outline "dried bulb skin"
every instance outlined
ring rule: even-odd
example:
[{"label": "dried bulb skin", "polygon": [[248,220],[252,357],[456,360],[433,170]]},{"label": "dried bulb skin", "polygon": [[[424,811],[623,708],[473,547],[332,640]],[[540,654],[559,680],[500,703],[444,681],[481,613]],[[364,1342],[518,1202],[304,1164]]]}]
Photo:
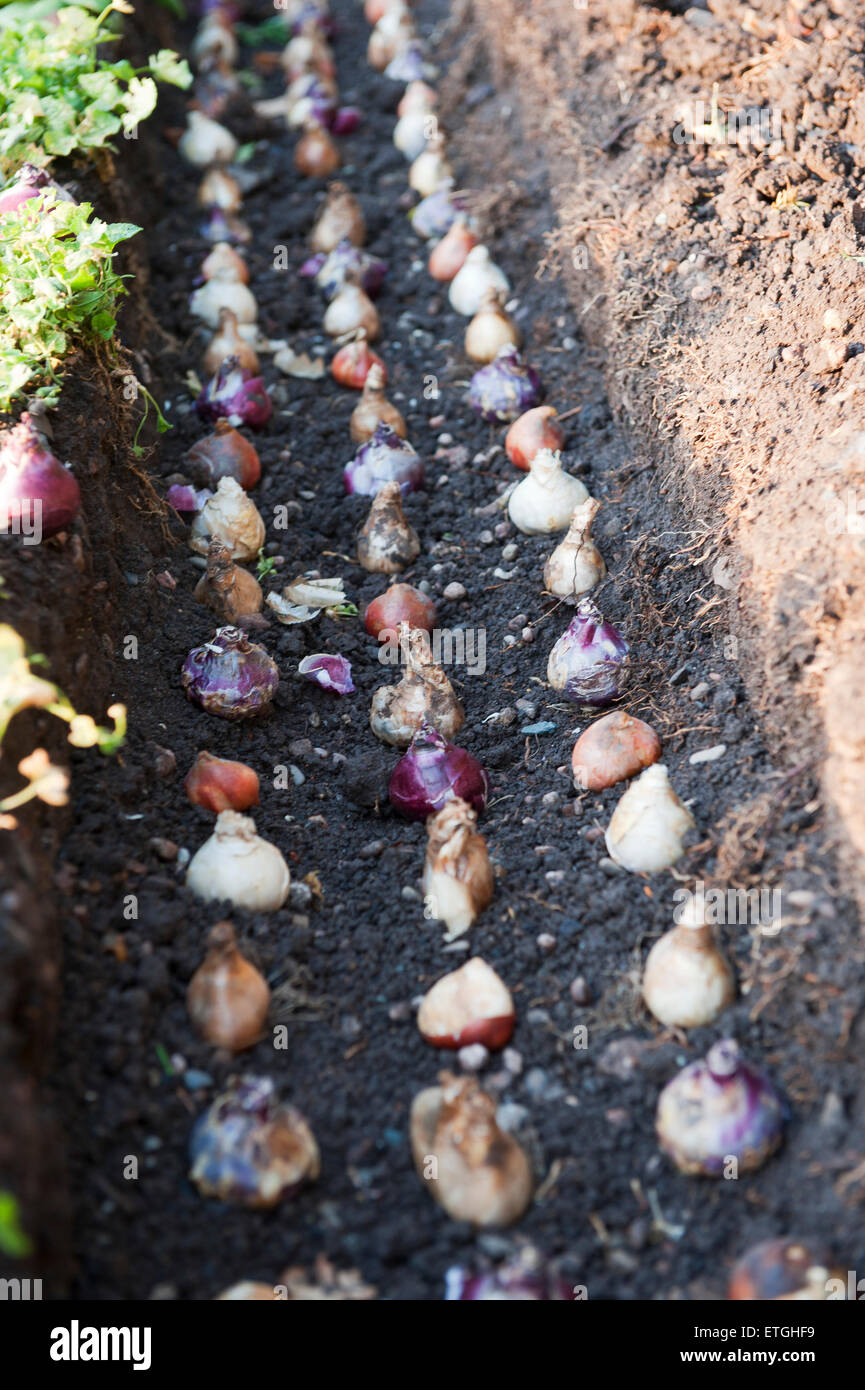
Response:
[{"label": "dried bulb skin", "polygon": [[196,1124],[190,1142],[190,1179],[203,1195],[255,1209],[269,1208],[295,1193],[305,1182],[318,1178],[320,1163],[318,1148],[306,1120],[296,1109],[277,1100],[273,1081],[262,1076],[233,1077]]},{"label": "dried bulb skin", "polygon": [[380,687],[373,695],[370,716],[370,725],[376,737],[393,746],[407,747],[424,723],[430,724],[447,739],[453,738],[465,722],[465,713],[443,669],[432,662],[427,633],[400,624],[398,641],[400,649],[406,651],[407,667],[398,686]]},{"label": "dried bulb skin", "polygon": [[263,599],[261,588],[254,576],[234,562],[227,547],[218,540],[212,540],[208,548],[206,573],[195,587],[194,599],[214,611],[224,623],[235,624],[242,618],[261,611]]},{"label": "dried bulb skin", "polygon": [[574,745],[572,756],[575,788],[579,791],[600,791],[632,777],[657,761],[661,754],[660,740],[651,726],[621,710],[615,710],[590,724]]},{"label": "dried bulb skin", "polygon": [[734,976],[729,963],[718,947],[711,927],[704,923],[695,925],[679,924],[660,938],[649,952],[643,973],[642,992],[647,1007],[660,1022],[670,1027],[689,1028],[705,1026],[713,1022],[732,1002],[735,996]]},{"label": "dried bulb skin", "polygon": [[424,891],[427,904],[435,917],[446,924],[448,941],[456,939],[471,927],[476,918],[492,899],[494,880],[485,839],[476,829],[477,814],[464,800],[455,797],[427,821],[428,841],[424,872]]},{"label": "dried bulb skin", "polygon": [[366,234],[365,222],[358,202],[346,186],[338,181],[328,186],[326,201],[316,221],[311,237],[311,246],[314,251],[329,254],[342,240],[347,239],[357,246],[363,245]]},{"label": "dried bulb skin", "polygon": [[401,488],[399,482],[391,482],[384,485],[374,497],[367,519],[360,533],[357,547],[359,563],[367,571],[391,574],[402,571],[416,559],[420,552],[420,539],[407,520],[403,509]]},{"label": "dried bulb skin", "polygon": [[591,529],[601,504],[591,496],[576,507],[566,536],[547,559],[543,572],[544,586],[548,592],[570,604],[575,604],[601,581],[606,573],[606,565],[591,536]]},{"label": "dried bulb skin", "polygon": [[434,1047],[453,1050],[477,1043],[492,1051],[504,1047],[511,1038],[515,1023],[515,1013],[512,997],[500,977],[479,957],[474,957],[457,970],[445,975],[429,990],[421,1004],[417,1019],[418,1028],[424,1039]]},{"label": "dried bulb skin", "polygon": [[[530,1165],[524,1150],[512,1136],[497,1126],[494,1100],[480,1088],[475,1077],[457,1077],[447,1072],[440,1074],[439,1085],[419,1093],[412,1106],[410,1124],[413,1157],[418,1174],[427,1180],[431,1194],[454,1220],[469,1222],[479,1228],[510,1226],[523,1215],[532,1199],[533,1179]],[[431,1160],[435,1159],[436,1180],[429,1180]]]},{"label": "dried bulb skin", "polygon": [[221,759],[205,750],[199,753],[183,784],[191,803],[218,814],[224,810],[243,811],[259,803],[259,778],[252,768],[241,762]]},{"label": "dried bulb skin", "polygon": [[361,400],[353,411],[350,422],[350,432],[352,440],[357,443],[362,443],[372,438],[379,423],[383,422],[404,440],[407,436],[407,429],[404,418],[399,411],[385,396],[385,372],[377,362],[373,362],[366,373]]},{"label": "dried bulb skin", "polygon": [[727,1296],[730,1301],[826,1301],[830,1295],[837,1300],[839,1293],[838,1284],[845,1291],[840,1298],[846,1298],[846,1281],[841,1271],[833,1269],[833,1261],[827,1250],[818,1242],[790,1237],[767,1240],[753,1247],[736,1263],[730,1277]]},{"label": "dried bulb skin", "polygon": [[270,1003],[270,989],[260,972],[243,957],[238,948],[233,926],[227,920],[214,925],[208,937],[208,950],[205,960],[191,980],[187,993],[187,1010],[196,1029],[209,1043],[236,1052],[254,1046],[262,1036]]}]

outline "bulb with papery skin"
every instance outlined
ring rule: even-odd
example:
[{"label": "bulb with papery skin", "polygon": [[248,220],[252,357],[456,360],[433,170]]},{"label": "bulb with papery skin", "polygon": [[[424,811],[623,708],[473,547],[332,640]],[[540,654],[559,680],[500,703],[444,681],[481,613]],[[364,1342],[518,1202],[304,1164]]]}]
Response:
[{"label": "bulb with papery skin", "polygon": [[555,408],[551,406],[537,406],[523,413],[511,426],[505,440],[505,450],[510,461],[521,470],[528,471],[535,456],[542,450],[560,453],[565,445],[566,433],[558,418]]},{"label": "bulb with papery skin", "polygon": [[185,456],[185,463],[199,482],[215,487],[223,477],[232,477],[246,492],[256,486],[261,477],[261,465],[258,453],[252,444],[225,420],[219,420],[212,433],[192,446]]},{"label": "bulb with papery skin", "polygon": [[396,765],[389,782],[389,794],[392,806],[407,819],[422,820],[440,810],[453,798],[460,798],[476,811],[484,810],[489,796],[489,778],[484,768],[469,752],[450,743],[435,727],[424,724],[414,736],[409,749]]},{"label": "bulb with papery skin", "polygon": [[319,1149],[307,1122],[295,1108],[279,1101],[271,1079],[249,1075],[232,1078],[195,1125],[190,1142],[190,1179],[202,1195],[254,1209],[270,1208],[295,1194],[304,1183],[317,1179],[320,1169]]},{"label": "bulb with papery skin", "polygon": [[374,362],[366,373],[361,400],[355,408],[350,419],[350,434],[354,443],[363,443],[371,439],[380,423],[386,424],[401,438],[405,439],[407,434],[405,421],[398,409],[387,400],[384,390],[386,374],[381,366]]},{"label": "bulb with papery skin", "polygon": [[248,561],[255,559],[263,546],[266,534],[264,522],[255,504],[240,484],[232,476],[225,476],[220,479],[215,492],[206,501],[196,516],[190,529],[188,540],[190,547],[200,554],[207,554],[211,542],[216,539],[225,546],[233,560]]},{"label": "bulb with papery skin", "polygon": [[433,631],[436,619],[436,609],[432,600],[423,592],[406,583],[394,583],[368,605],[364,617],[365,630],[381,642],[396,635],[400,623],[408,623],[409,627],[421,629],[429,633]]},{"label": "bulb with papery skin", "polygon": [[463,265],[450,284],[449,297],[452,308],[465,317],[472,318],[480,309],[489,290],[493,290],[505,299],[510,294],[510,284],[500,267],[493,261],[486,246],[480,245],[473,248],[468,254]]},{"label": "bulb with papery skin", "polygon": [[0,443],[0,530],[7,534],[33,535],[37,540],[51,537],[66,529],[78,514],[81,499],[79,486],[73,473],[61,464],[37,431],[30,413],[25,412],[15,426],[5,432]]},{"label": "bulb with papery skin", "polygon": [[225,419],[234,426],[245,424],[254,429],[264,428],[272,413],[272,405],[262,380],[241,365],[236,357],[230,357],[224,360],[214,377],[206,384],[196,401],[196,409],[201,418],[210,421]]},{"label": "bulb with papery skin", "polygon": [[184,663],[181,680],[190,700],[209,713],[231,721],[235,721],[257,715],[268,706],[278,687],[279,677],[276,665],[261,646],[249,642],[244,633],[234,626],[220,628],[207,644],[191,651]]},{"label": "bulb with papery skin", "polygon": [[259,803],[259,779],[254,770],[242,762],[223,759],[215,756],[205,750],[199,753],[184,782],[186,793],[191,803],[218,814],[225,810],[243,811]]},{"label": "bulb with papery skin", "polygon": [[428,263],[429,272],[432,278],[444,283],[450,283],[465,263],[468,255],[477,244],[477,239],[466,218],[460,214],[442,239],[437,242],[430,255]]},{"label": "bulb with papery skin", "polygon": [[373,299],[381,290],[387,270],[386,263],[357,247],[348,238],[344,238],[325,258],[316,272],[315,277],[316,284],[328,300],[332,300],[348,281],[354,278],[368,296]]},{"label": "bulb with papery skin", "polygon": [[204,371],[212,377],[217,374],[223,362],[230,358],[235,359],[241,368],[253,374],[257,374],[259,370],[259,359],[254,347],[242,334],[237,316],[231,308],[223,307],[219,310],[217,330],[208,345],[203,358]]},{"label": "bulb with papery skin", "polygon": [[290,871],[279,849],[257,834],[255,822],[250,818],[230,810],[219,813],[212,834],[191,859],[187,873],[186,886],[202,901],[228,901],[235,909],[253,912],[274,912],[283,906],[290,888]]},{"label": "bulb with papery skin", "polygon": [[539,1252],[531,1247],[524,1247],[493,1270],[476,1273],[461,1267],[452,1267],[446,1271],[444,1301],[576,1301],[576,1291]]},{"label": "bulb with papery skin", "polygon": [[377,368],[381,374],[381,385],[384,386],[387,380],[387,369],[381,358],[368,345],[365,331],[361,328],[354,341],[346,344],[337,351],[331,363],[331,371],[334,378],[339,384],[350,389],[363,390],[373,366]]},{"label": "bulb with papery skin", "polygon": [[421,1004],[417,1019],[418,1028],[425,1041],[436,1048],[454,1050],[474,1044],[481,1044],[490,1051],[499,1050],[508,1043],[513,1033],[516,1017],[512,998],[502,979],[479,957],[474,957],[458,969],[444,976],[428,991]]},{"label": "bulb with papery skin", "polygon": [[[479,310],[471,320],[466,330],[464,344],[466,356],[475,362],[492,365],[504,348],[511,348],[515,351],[519,347],[521,336],[517,326],[503,308],[500,294],[491,288],[486,294]],[[485,376],[473,375],[470,391],[470,403],[484,418],[494,422],[502,418],[498,412],[503,384],[502,372],[494,376],[489,372]],[[526,389],[526,383],[521,383],[518,392],[512,392],[519,404],[523,404],[521,393],[525,392],[526,400],[538,398]],[[490,402],[494,407],[493,416],[483,413]]]},{"label": "bulb with papery skin", "polygon": [[431,1159],[435,1159],[436,1180],[423,1184],[452,1218],[482,1228],[508,1227],[521,1217],[531,1202],[534,1185],[530,1162],[517,1140],[497,1125],[495,1100],[481,1089],[475,1077],[457,1077],[447,1072],[440,1074],[439,1085],[420,1092],[412,1105],[410,1123],[412,1153],[419,1176],[428,1177]]},{"label": "bulb with papery skin", "polygon": [[261,587],[253,575],[233,561],[230,551],[221,541],[211,540],[207,552],[207,568],[204,576],[200,579],[193,592],[194,599],[212,610],[223,624],[238,624],[261,611],[263,599]]},{"label": "bulb with papery skin", "polygon": [[396,650],[405,662],[405,670],[398,685],[380,687],[373,695],[370,713],[370,725],[376,737],[392,746],[407,747],[424,724],[428,724],[446,739],[454,738],[465,721],[465,713],[443,669],[432,661],[429,640],[426,633],[401,624],[395,642],[382,647],[380,655],[390,656]]},{"label": "bulb with papery skin", "polygon": [[374,496],[388,483],[397,482],[404,494],[423,488],[425,480],[425,472],[423,462],[409,442],[401,438],[382,420],[369,441],[359,447],[352,460],[342,470],[346,493]]},{"label": "bulb with papery skin", "polygon": [[626,790],[617,804],[606,831],[605,840],[609,856],[623,868],[635,873],[656,873],[673,866],[683,854],[685,837],[695,824],[692,814],[672,789],[665,764],[653,763]]},{"label": "bulb with papery skin", "polygon": [[451,795],[437,813],[429,817],[427,824],[428,841],[423,880],[425,906],[432,916],[446,925],[446,941],[455,940],[472,926],[477,917],[490,902],[493,894],[493,875],[485,840],[476,830],[477,812],[462,799]]},{"label": "bulb with papery skin", "polygon": [[263,976],[240,952],[232,924],[226,920],[215,925],[208,934],[206,958],[193,977],[187,991],[187,1010],[198,1033],[214,1046],[236,1053],[253,1046],[262,1038],[269,1008],[271,991]]},{"label": "bulb with papery skin", "polygon": [[589,498],[589,493],[582,482],[565,471],[560,454],[547,450],[540,450],[531,461],[527,476],[518,483],[509,497],[508,512],[511,521],[523,534],[532,535],[548,534],[569,527],[575,509]]},{"label": "bulb with papery skin", "polygon": [[579,791],[601,791],[633,776],[659,760],[661,753],[660,739],[650,725],[620,710],[615,710],[590,724],[574,745],[572,759],[575,789]]},{"label": "bulb with papery skin", "polygon": [[544,585],[547,592],[569,604],[575,604],[601,582],[606,574],[606,564],[591,535],[592,527],[601,505],[595,498],[589,497],[575,508],[567,534],[547,559],[543,572]]},{"label": "bulb with papery skin", "polygon": [[758,1169],[782,1143],[785,1106],[773,1085],[762,1073],[741,1058],[737,1044],[729,1039],[714,1044],[705,1058],[686,1066],[660,1093],[656,1116],[656,1128],[660,1145],[684,1174],[717,1177],[734,1170],[740,1175]]},{"label": "bulb with papery skin", "polygon": [[313,251],[329,254],[345,239],[357,246],[363,245],[366,235],[365,223],[359,203],[346,186],[338,181],[328,186],[327,196],[314,226],[310,241]]},{"label": "bulb with papery skin", "polygon": [[617,629],[604,620],[596,605],[584,599],[578,606],[576,615],[552,649],[548,662],[547,677],[551,687],[575,703],[591,707],[603,707],[619,697],[623,688],[628,645]]},{"label": "bulb with papery skin", "polygon": [[643,998],[651,1013],[665,1026],[685,1029],[708,1026],[732,1003],[735,996],[735,981],[729,962],[718,947],[712,926],[703,921],[694,920],[677,924],[654,944],[646,960],[642,983]]},{"label": "bulb with papery skin", "polygon": [[404,514],[400,484],[396,481],[387,483],[376,493],[367,519],[359,535],[357,551],[359,563],[366,571],[391,574],[400,572],[412,564],[420,552],[420,539]]},{"label": "bulb with papery skin", "polygon": [[420,202],[410,215],[412,228],[418,236],[425,240],[434,240],[444,237],[458,216],[466,210],[464,200],[455,195],[452,181],[447,180],[432,194]]},{"label": "bulb with papery skin", "polygon": [[735,1264],[729,1280],[727,1298],[732,1301],[845,1301],[847,1296],[847,1281],[842,1271],[833,1267],[835,1263],[826,1248],[818,1240],[788,1237],[767,1240],[749,1249]]}]

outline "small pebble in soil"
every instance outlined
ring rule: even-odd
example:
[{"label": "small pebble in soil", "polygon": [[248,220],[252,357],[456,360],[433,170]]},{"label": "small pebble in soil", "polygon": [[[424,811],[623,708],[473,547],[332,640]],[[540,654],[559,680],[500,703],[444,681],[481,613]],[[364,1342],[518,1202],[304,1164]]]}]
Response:
[{"label": "small pebble in soil", "polygon": [[409,1021],[412,1016],[412,1005],[406,1001],[400,1001],[389,1006],[388,1011],[389,1020],[395,1023],[400,1023]]},{"label": "small pebble in soil", "polygon": [[289,903],[292,908],[299,910],[309,907],[312,901],[313,894],[311,888],[308,884],[301,882],[292,882],[289,891]]},{"label": "small pebble in soil", "polygon": [[544,794],[542,798],[542,805],[552,808],[558,806],[560,801],[560,794],[556,791],[551,791]]},{"label": "small pebble in soil", "polygon": [[195,1069],[188,1069],[183,1072],[182,1080],[185,1087],[190,1090],[203,1090],[214,1085],[213,1077],[208,1073],[204,1071]]},{"label": "small pebble in soil", "polygon": [[605,856],[598,861],[601,869],[606,875],[612,877],[624,872],[621,867],[610,858]]},{"label": "small pebble in soil", "polygon": [[510,542],[502,548],[501,557],[503,561],[508,562],[515,560],[519,553],[519,548],[515,542]]},{"label": "small pebble in soil", "polygon": [[401,890],[401,898],[406,901],[411,902],[415,902],[420,900],[420,896],[414,888],[406,884]]},{"label": "small pebble in soil", "polygon": [[158,858],[166,862],[172,862],[177,859],[178,853],[178,846],[171,840],[161,837],[154,837],[149,842],[149,847]]},{"label": "small pebble in soil", "polygon": [[529,1116],[528,1108],[515,1102],[505,1102],[497,1108],[496,1117],[499,1127],[508,1132],[514,1132],[524,1125]]},{"label": "small pebble in soil", "polygon": [[701,681],[690,690],[689,695],[690,699],[695,702],[704,698],[710,691],[709,682]]},{"label": "small pebble in soil", "polygon": [[443,597],[449,601],[458,601],[467,597],[467,590],[460,582],[452,582],[447,585],[443,591]]},{"label": "small pebble in soil", "polygon": [[486,1047],[479,1043],[462,1047],[458,1052],[458,1060],[463,1069],[469,1071],[478,1071],[485,1065],[489,1058],[489,1053]]},{"label": "small pebble in soil", "polygon": [[719,744],[708,748],[700,750],[690,755],[689,759],[689,763],[695,765],[716,761],[722,757],[726,751],[726,744]]},{"label": "small pebble in soil", "polygon": [[[539,934],[536,939],[536,943],[538,947],[542,952],[547,953],[551,952],[555,949],[557,942],[555,936],[550,933],[543,932]],[[549,875],[544,876],[549,878]]]},{"label": "small pebble in soil", "polygon": [[502,1056],[502,1060],[507,1071],[513,1075],[518,1075],[522,1072],[523,1066],[523,1061],[521,1053],[515,1048],[509,1047],[504,1049]]},{"label": "small pebble in soil", "polygon": [[524,697],[522,697],[516,700],[515,705],[516,709],[530,718],[534,716],[537,710],[537,705],[533,702]]},{"label": "small pebble in soil", "polygon": [[592,1002],[593,994],[584,976],[581,975],[574,978],[569,987],[569,991],[571,998],[576,1005],[583,1007],[588,1005]]},{"label": "small pebble in soil", "polygon": [[488,530],[482,530],[478,538],[480,544],[486,546],[494,544],[495,539],[492,532]]},{"label": "small pebble in soil", "polygon": [[534,629],[530,626],[524,626],[521,632],[521,637],[524,643],[533,643],[535,636]]},{"label": "small pebble in soil", "polygon": [[305,780],[305,776],[301,770],[294,764],[289,764],[289,772],[293,781],[296,786],[300,786],[304,784]]}]

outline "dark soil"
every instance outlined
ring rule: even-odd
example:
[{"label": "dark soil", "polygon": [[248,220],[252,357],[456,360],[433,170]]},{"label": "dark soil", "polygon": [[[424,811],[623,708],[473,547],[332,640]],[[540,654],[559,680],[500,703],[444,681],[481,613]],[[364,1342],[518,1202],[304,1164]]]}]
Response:
[{"label": "dark soil", "polygon": [[[463,323],[425,272],[425,251],[406,221],[406,164],[390,143],[398,92],[361,60],[367,32],[357,4],[338,0],[335,48],[343,99],[365,108],[366,124],[345,142],[344,179],[363,201],[371,247],[391,264],[380,306],[390,390],[428,467],[428,490],[406,504],[425,550],[407,579],[430,581],[442,625],[486,628],[487,672],[451,675],[468,711],[460,741],[489,767],[494,791],[482,827],[498,869],[495,900],[457,949],[444,947],[442,927],[424,918],[419,884],[426,835],[388,810],[384,787],[396,757],[369,732],[371,693],[390,679],[357,618],[291,629],[273,623],[260,638],[280,667],[281,686],[269,716],[235,726],[207,717],[186,701],[178,678],[185,654],[214,630],[190,594],[199,575],[176,520],[168,543],[143,482],[124,477],[138,521],[113,500],[84,510],[108,588],[91,594],[91,621],[50,646],[53,663],[73,664],[107,633],[114,681],[93,681],[91,712],[118,698],[129,704],[130,740],[117,760],[74,757],[72,823],[60,854],[64,992],[53,1075],[56,1105],[65,1125],[73,1212],[76,1299],[209,1298],[240,1278],[274,1282],[282,1269],[325,1252],[340,1266],[356,1266],[387,1300],[440,1300],[446,1268],[499,1255],[527,1238],[555,1257],[593,1299],[718,1298],[729,1262],[756,1239],[794,1231],[833,1242],[845,1269],[860,1257],[841,1176],[860,1162],[865,1133],[858,1039],[865,962],[855,916],[836,880],[813,772],[771,761],[745,693],[741,664],[724,657],[726,631],[700,591],[702,537],[687,515],[669,513],[645,441],[620,433],[605,395],[603,346],[587,344],[561,282],[534,276],[556,222],[537,142],[524,141],[512,93],[499,94],[472,32],[440,26],[438,52],[461,182],[474,190],[497,256],[512,281],[530,358],[558,409],[582,408],[570,422],[567,461],[604,505],[596,535],[611,572],[598,601],[632,643],[636,665],[627,707],[657,727],[674,787],[693,806],[699,841],[673,874],[641,879],[605,866],[602,830],[621,791],[577,798],[567,772],[580,720],[545,687],[546,655],[568,619],[541,600],[541,566],[552,544],[501,531],[502,514],[478,515],[514,477],[497,431],[477,422],[466,405]],[[412,1170],[406,1131],[412,1097],[435,1078],[441,1059],[419,1040],[410,1004],[470,950],[495,967],[516,995],[522,1073],[511,1077],[494,1058],[485,1069],[535,1158],[542,1194],[515,1231],[481,1237],[443,1215]],[[263,779],[257,829],[285,852],[296,886],[314,874],[321,891],[270,916],[233,915],[245,948],[274,986],[274,1021],[289,1027],[287,1052],[265,1043],[230,1063],[194,1037],[183,998],[218,910],[194,900],[158,839],[193,853],[210,833],[212,817],[189,806],[181,782],[199,749],[249,762]],[[284,582],[305,569],[341,575],[360,610],[384,586],[356,565],[353,546],[368,505],[342,491],[354,397],[332,383],[279,378],[268,368],[277,413],[258,441],[265,477],[255,493]],[[721,1033],[732,1033],[785,1089],[792,1110],[785,1149],[758,1175],[728,1183],[685,1181],[659,1156],[652,1125],[658,1088]],[[718,1028],[670,1039],[640,1009],[639,958],[672,918],[674,890],[696,877],[730,886],[775,886],[800,893],[780,936],[727,927],[743,993]],[[186,1178],[190,1126],[228,1074],[266,1072],[308,1117],[323,1152],[320,1181],[271,1214],[253,1214],[200,1198]],[[162,181],[140,185],[129,213],[147,224],[150,305],[160,328],[127,327],[174,426],[150,461],[161,480],[183,470],[183,453],[202,433],[183,380],[202,354],[186,305],[204,249],[195,227],[194,178],[164,140],[157,151]],[[293,137],[273,128],[248,167],[263,176],[243,207],[255,234],[248,254],[263,329],[301,351],[325,347],[313,330],[323,308],[309,283],[272,269],[277,245],[299,266],[322,188],[293,173]],[[323,649],[350,657],[357,693],[339,700],[294,676],[299,658]],[[505,727],[488,719],[521,698],[537,707]],[[423,29],[443,24],[447,6],[430,0],[418,8]],[[64,580],[40,551],[38,597]],[[575,975],[586,977],[594,1002],[578,1009],[568,992]],[[691,753],[724,742],[720,760],[692,766]],[[182,122],[180,98],[154,118],[166,128]],[[273,786],[286,764],[303,774],[286,792]],[[468,598],[449,604],[440,592],[458,579]],[[520,732],[539,718],[557,725],[549,736]],[[273,529],[274,507],[289,506],[288,530]],[[589,1048],[574,1050],[573,1029],[588,1025]],[[187,1070],[207,1073],[209,1085],[193,1090]],[[439,399],[423,398],[428,376],[438,378]],[[238,118],[232,127],[246,139],[257,127]],[[164,776],[164,748],[175,756],[176,772]],[[519,556],[505,563],[501,549],[514,539]]]}]

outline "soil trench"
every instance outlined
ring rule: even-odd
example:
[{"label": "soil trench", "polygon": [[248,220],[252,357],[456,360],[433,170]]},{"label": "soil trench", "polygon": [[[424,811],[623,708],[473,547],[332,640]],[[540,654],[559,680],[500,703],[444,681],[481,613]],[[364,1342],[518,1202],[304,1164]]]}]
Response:
[{"label": "soil trench", "polygon": [[[441,1300],[447,1268],[497,1258],[532,1240],[595,1298],[721,1298],[728,1265],[750,1244],[777,1233],[819,1237],[856,1269],[849,1229],[865,1139],[861,1067],[864,955],[849,880],[838,873],[815,759],[794,758],[756,703],[747,609],[763,610],[746,575],[738,592],[740,650],[730,648],[729,601],[705,583],[708,481],[694,482],[688,427],[679,453],[648,420],[658,363],[645,355],[643,318],[593,313],[580,270],[535,272],[565,236],[555,104],[541,120],[528,55],[563,62],[558,45],[543,46],[531,25],[542,10],[565,32],[565,7],[418,4],[415,15],[442,68],[443,121],[460,181],[511,284],[527,353],[560,413],[571,409],[565,463],[603,504],[594,532],[610,573],[595,598],[632,644],[635,672],[625,707],[656,726],[674,787],[693,811],[699,834],[675,873],[639,879],[608,861],[602,833],[622,790],[577,795],[570,774],[570,751],[583,724],[545,683],[547,654],[570,616],[540,597],[549,539],[523,537],[488,508],[514,479],[498,432],[469,411],[462,321],[426,270],[427,251],[408,223],[407,166],[391,139],[400,91],[366,65],[362,7],[337,0],[334,44],[342,102],[363,108],[365,122],[344,144],[343,178],[363,203],[370,249],[390,264],[379,306],[389,389],[427,466],[427,490],[406,500],[423,552],[405,579],[429,582],[442,625],[485,633],[486,670],[449,672],[468,714],[458,741],[489,768],[493,792],[482,826],[497,872],[495,899],[464,941],[448,948],[440,925],[425,919],[420,880],[426,833],[389,810],[384,788],[397,757],[373,738],[367,719],[372,692],[391,678],[357,618],[267,628],[259,638],[280,667],[281,686],[268,716],[236,726],[209,719],[185,700],[178,676],[187,651],[210,637],[215,625],[191,596],[199,575],[179,521],[160,518],[143,479],[128,474],[128,429],[109,415],[111,391],[69,415],[64,457],[90,456],[94,409],[112,438],[111,486],[86,502],[85,581],[64,592],[58,551],[45,547],[28,559],[26,580],[3,561],[14,598],[35,614],[53,584],[60,612],[81,619],[42,637],[57,672],[93,714],[117,698],[129,705],[129,742],[116,760],[75,755],[68,829],[57,856],[55,909],[63,943],[62,992],[50,1095],[65,1130],[73,1231],[58,1253],[54,1292],[84,1299],[210,1298],[241,1278],[274,1283],[283,1269],[325,1253],[340,1267],[356,1266],[384,1299]],[[412,1001],[469,954],[482,956],[512,988],[519,1017],[510,1069],[494,1056],[483,1073],[535,1161],[541,1195],[514,1231],[480,1235],[444,1216],[412,1169],[406,1122],[413,1097],[436,1078],[440,1060],[417,1034]],[[274,915],[231,914],[246,953],[268,977],[289,1046],[278,1052],[268,1040],[231,1062],[194,1036],[184,995],[217,912],[186,889],[182,861],[210,835],[212,817],[188,804],[181,782],[199,749],[249,762],[263,782],[255,825],[286,854],[295,886],[289,905]],[[276,413],[257,441],[264,476],[253,496],[267,524],[276,588],[305,570],[341,576],[360,611],[384,586],[356,564],[355,542],[368,505],[343,493],[342,466],[352,453],[347,424],[357,398],[334,383],[282,377],[265,365]],[[160,494],[202,432],[184,378],[202,367],[187,302],[204,252],[193,207],[195,176],[159,132],[183,124],[183,97],[168,94],[150,124],[125,211],[147,229],[136,244],[154,327],[142,309],[125,328],[137,366],[173,424],[148,461]],[[791,1108],[784,1149],[757,1175],[720,1183],[685,1180],[658,1154],[653,1117],[659,1086],[726,1034],[782,1086]],[[202,1200],[187,1178],[190,1126],[229,1074],[266,1073],[308,1118],[323,1154],[320,1181],[269,1214]],[[718,1026],[671,1038],[640,1006],[639,969],[649,944],[671,924],[677,889],[695,882],[781,893],[783,928],[771,936],[746,923],[721,927],[741,992]],[[237,112],[229,123],[240,140],[257,139],[243,211],[254,233],[247,255],[263,331],[314,357],[327,352],[317,292],[297,276],[323,188],[293,172],[294,136]],[[351,660],[356,693],[340,700],[293,675],[303,655],[337,650]],[[603,188],[585,195],[586,220],[602,225]],[[44,902],[30,913],[30,943],[50,927]],[[575,1005],[569,986],[584,976],[591,1002]],[[40,845],[43,877],[55,847]],[[58,413],[84,388],[75,379]],[[456,580],[466,597],[442,597]],[[690,759],[723,744],[715,760]]]}]

